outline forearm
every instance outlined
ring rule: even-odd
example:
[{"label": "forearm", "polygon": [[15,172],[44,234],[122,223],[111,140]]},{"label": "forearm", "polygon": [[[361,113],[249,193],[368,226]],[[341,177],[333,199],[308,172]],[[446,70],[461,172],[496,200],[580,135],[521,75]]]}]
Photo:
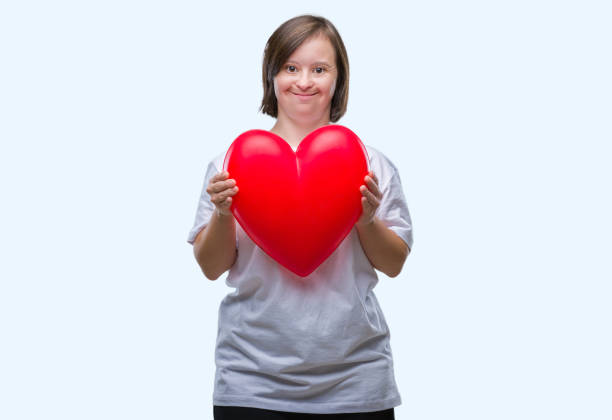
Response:
[{"label": "forearm", "polygon": [[409,249],[403,240],[391,230],[385,226],[383,222],[374,216],[374,221],[366,225],[356,225],[360,241],[366,255],[373,267],[390,277],[394,277],[399,274],[408,255]]},{"label": "forearm", "polygon": [[214,281],[234,264],[236,257],[236,232],[235,219],[232,214],[226,215],[222,215],[215,210],[208,225],[203,233],[203,237],[201,243],[196,249],[196,259],[206,277]]}]

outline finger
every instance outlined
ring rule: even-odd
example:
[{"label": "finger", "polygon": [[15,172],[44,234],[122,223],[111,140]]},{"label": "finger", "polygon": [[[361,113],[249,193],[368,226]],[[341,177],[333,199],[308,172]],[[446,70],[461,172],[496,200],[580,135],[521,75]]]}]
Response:
[{"label": "finger", "polygon": [[378,199],[382,198],[382,194],[376,182],[372,177],[366,176],[366,181],[367,185],[372,192]]},{"label": "finger", "polygon": [[379,201],[373,194],[369,193],[368,199],[373,208],[377,209],[380,203]]},{"label": "finger", "polygon": [[216,182],[222,180],[223,180],[229,176],[228,172],[227,171],[223,171],[214,175],[211,179],[212,182]]},{"label": "finger", "polygon": [[217,194],[216,194],[212,196],[211,197],[211,202],[216,206],[220,206],[222,203],[224,199],[224,198]]},{"label": "finger", "polygon": [[369,212],[370,212],[372,208],[372,204],[370,202],[367,197],[362,197],[362,205],[364,212],[368,213]]},{"label": "finger", "polygon": [[371,219],[371,218],[374,214],[376,210],[371,204],[366,197],[362,197],[362,207],[363,211],[362,214],[362,218]]},{"label": "finger", "polygon": [[228,179],[228,180],[213,182],[207,187],[207,192],[210,194],[215,193],[219,193],[225,190],[233,187],[236,185],[236,181],[233,179]]},{"label": "finger", "polygon": [[231,197],[227,197],[222,203],[221,206],[226,209],[230,207],[232,200],[232,198]]},{"label": "finger", "polygon": [[378,177],[373,173],[375,172],[370,171],[369,174],[374,180],[378,185]]},{"label": "finger", "polygon": [[214,175],[210,180],[209,184],[213,184],[217,182],[224,181],[229,178],[229,174],[227,171],[223,171]]},{"label": "finger", "polygon": [[232,201],[231,197],[229,197],[216,207],[224,214],[230,214],[231,212],[230,208],[232,203]]},{"label": "finger", "polygon": [[364,192],[368,192],[375,196],[376,198],[380,198],[377,196],[381,194],[377,187],[370,178],[366,182],[367,185],[363,185],[360,187],[360,191]]},{"label": "finger", "polygon": [[375,207],[378,207],[379,203],[379,200],[375,197],[373,193],[366,188],[362,188],[362,193],[368,200],[371,205]]},{"label": "finger", "polygon": [[228,198],[221,203],[216,206],[217,209],[222,210],[226,215],[231,205],[231,198],[228,197]]},{"label": "finger", "polygon": [[226,189],[221,192],[214,195],[214,198],[210,199],[214,202],[221,203],[229,197],[235,195],[238,191],[238,187],[231,187],[233,188]]},{"label": "finger", "polygon": [[369,210],[370,205],[366,197],[362,197],[361,199],[362,209],[363,207],[363,212],[367,214],[367,213]]},{"label": "finger", "polygon": [[368,180],[371,180],[374,184],[378,186],[378,179],[371,173],[370,173],[364,177],[364,182],[368,182]]}]

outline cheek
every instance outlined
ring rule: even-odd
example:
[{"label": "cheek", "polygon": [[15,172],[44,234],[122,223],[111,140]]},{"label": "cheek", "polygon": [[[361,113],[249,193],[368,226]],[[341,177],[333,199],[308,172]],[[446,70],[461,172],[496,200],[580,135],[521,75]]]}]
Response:
[{"label": "cheek", "polygon": [[274,78],[274,90],[277,100],[278,100],[282,97],[283,97],[286,92],[286,91],[290,86],[290,82],[289,82],[281,77],[278,76]]}]

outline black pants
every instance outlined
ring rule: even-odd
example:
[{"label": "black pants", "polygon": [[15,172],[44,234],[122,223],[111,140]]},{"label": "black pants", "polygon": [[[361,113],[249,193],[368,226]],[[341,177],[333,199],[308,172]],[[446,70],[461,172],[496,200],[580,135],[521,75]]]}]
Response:
[{"label": "black pants", "polygon": [[288,412],[263,409],[249,407],[231,406],[221,406],[213,405],[214,420],[307,420],[322,419],[345,420],[395,420],[394,412],[394,408],[387,409],[382,411],[355,413],[319,414]]}]

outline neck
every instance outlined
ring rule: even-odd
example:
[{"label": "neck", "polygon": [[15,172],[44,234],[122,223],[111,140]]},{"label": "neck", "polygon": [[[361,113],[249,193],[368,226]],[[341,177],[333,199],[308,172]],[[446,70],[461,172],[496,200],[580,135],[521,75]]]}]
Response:
[{"label": "neck", "polygon": [[329,118],[322,118],[318,120],[308,121],[297,121],[284,117],[284,118],[279,114],[276,124],[269,131],[280,136],[282,138],[296,150],[303,138],[316,129],[329,124],[330,122]]}]

